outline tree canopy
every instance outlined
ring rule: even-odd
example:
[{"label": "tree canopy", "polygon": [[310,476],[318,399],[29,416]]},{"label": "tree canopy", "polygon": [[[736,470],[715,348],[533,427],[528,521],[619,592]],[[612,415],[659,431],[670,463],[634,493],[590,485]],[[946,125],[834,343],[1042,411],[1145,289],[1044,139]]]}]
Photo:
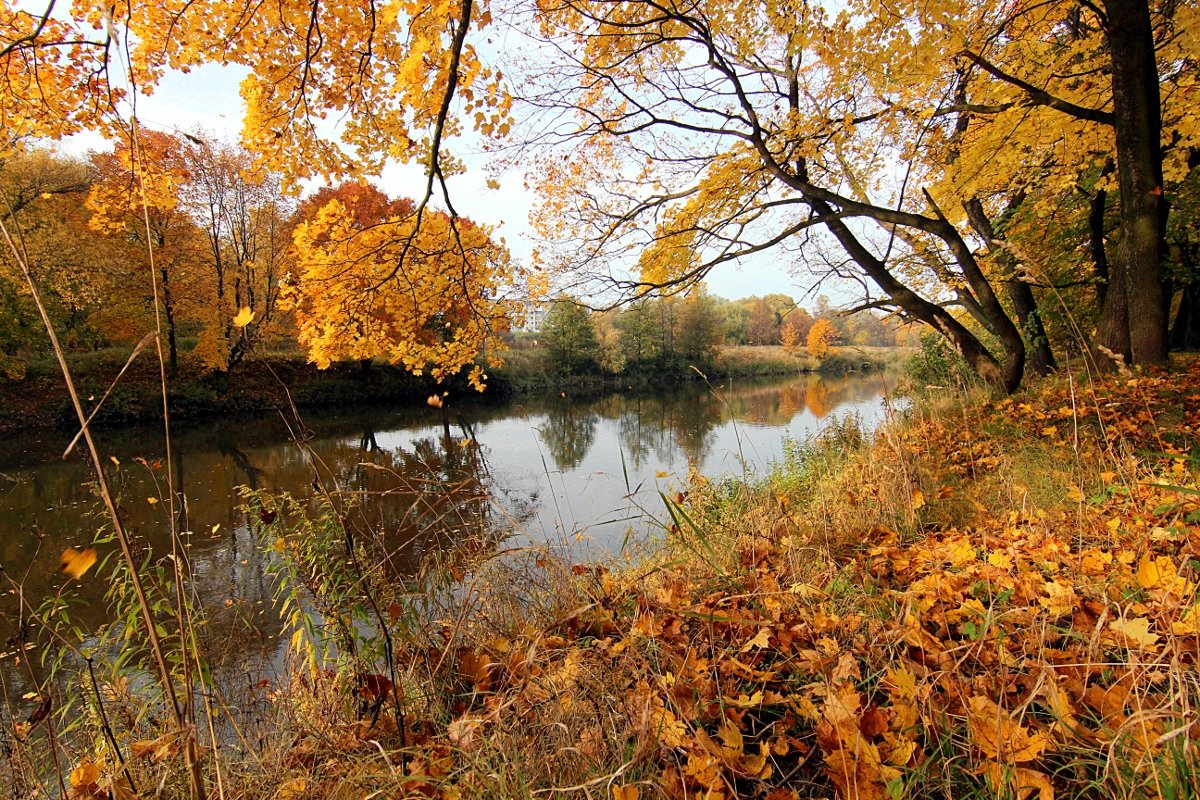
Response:
[{"label": "tree canopy", "polygon": [[[684,290],[718,267],[772,251],[783,269],[799,267],[848,279],[862,286],[861,306],[889,309],[938,330],[991,384],[1012,391],[1026,372],[1053,369],[1055,350],[1088,349],[1099,365],[1165,363],[1173,313],[1177,328],[1198,315],[1193,235],[1171,210],[1190,208],[1197,157],[1194,2],[981,0],[970,4],[857,0],[836,4],[567,0],[502,7],[479,1],[246,4],[169,0],[111,8],[75,6],[70,17],[5,8],[0,18],[0,113],[11,136],[59,136],[89,127],[133,141],[126,86],[149,92],[163,73],[215,61],[246,68],[243,140],[259,162],[289,180],[369,175],[388,159],[420,164],[426,173],[408,221],[354,230],[327,214],[311,221],[305,270],[325,271],[337,323],[306,335],[317,361],[362,355],[369,339],[414,369],[462,368],[467,351],[488,346],[461,314],[485,312],[502,282],[516,283],[506,258],[476,260],[491,235],[460,219],[445,181],[463,166],[447,147],[453,137],[468,134],[516,151],[543,197],[535,221],[546,242],[540,263],[637,295]],[[434,280],[441,267],[449,276],[439,288],[457,296],[455,335],[411,349],[430,324],[419,299],[402,312],[349,298],[412,269]],[[351,235],[360,241],[319,253],[313,237]]]}]

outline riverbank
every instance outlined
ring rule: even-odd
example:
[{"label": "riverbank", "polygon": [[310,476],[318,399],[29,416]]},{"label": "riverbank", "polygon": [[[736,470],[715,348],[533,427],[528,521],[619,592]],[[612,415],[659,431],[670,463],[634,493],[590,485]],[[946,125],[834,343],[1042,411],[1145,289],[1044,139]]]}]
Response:
[{"label": "riverbank", "polygon": [[[299,409],[336,407],[347,408],[387,403],[423,403],[433,393],[449,392],[452,397],[485,403],[507,397],[550,392],[597,393],[701,379],[700,372],[687,368],[630,374],[560,375],[544,362],[543,353],[518,350],[511,353],[508,365],[492,373],[483,396],[458,378],[439,386],[427,377],[414,377],[398,367],[377,363],[339,363],[320,371],[298,354],[273,353],[246,361],[229,373],[207,373],[187,352],[181,357],[178,375],[167,382],[170,413],[179,420],[226,417],[267,412],[294,404]],[[161,417],[162,401],[158,366],[151,352],[143,352],[115,386],[111,384],[123,367],[127,354],[115,351],[71,355],[69,360],[80,397],[88,411],[113,387],[96,416],[98,422],[118,423],[144,422]],[[822,361],[778,347],[737,347],[722,349],[707,374],[711,377],[783,375],[808,372],[839,373],[877,370],[903,361],[912,351],[904,348],[836,348]],[[32,363],[21,380],[0,380],[0,433],[29,428],[75,427],[75,418],[56,363],[48,360]]]},{"label": "riverbank", "polygon": [[[331,568],[330,554],[344,535],[332,510],[298,510],[260,494],[262,531],[301,593],[306,569],[326,565],[317,606],[363,621],[356,657],[296,676],[262,690],[268,701],[223,713],[273,734],[207,754],[204,774],[236,797],[526,797],[544,794],[612,798],[967,798],[1188,798],[1200,782],[1197,657],[1200,647],[1200,503],[1200,363],[1190,358],[1172,375],[1055,378],[1002,401],[941,396],[867,438],[850,422],[834,427],[809,447],[795,447],[771,475],[753,484],[693,479],[665,498],[663,542],[601,563],[575,563],[547,551],[479,552],[426,573],[424,594],[374,573]],[[168,785],[186,793],[177,738],[143,731],[132,747],[131,775],[139,786]],[[83,788],[122,781],[107,745],[71,754]],[[120,696],[105,701],[110,717],[120,719]],[[303,633],[293,640],[299,656],[312,652]]]}]

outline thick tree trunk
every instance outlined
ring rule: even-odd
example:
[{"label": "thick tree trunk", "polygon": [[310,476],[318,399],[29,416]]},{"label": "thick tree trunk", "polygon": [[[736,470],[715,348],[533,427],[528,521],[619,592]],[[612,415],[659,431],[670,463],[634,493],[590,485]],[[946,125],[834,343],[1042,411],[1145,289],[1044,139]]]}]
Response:
[{"label": "thick tree trunk", "polygon": [[[1117,353],[1123,350],[1117,326],[1123,315],[1132,365],[1162,365],[1167,361],[1167,321],[1163,296],[1161,261],[1163,256],[1167,207],[1163,190],[1161,142],[1161,101],[1149,5],[1147,0],[1105,0],[1106,29],[1112,60],[1113,109],[1120,202],[1121,232],[1112,284],[1108,291],[1096,342]],[[1115,284],[1124,279],[1124,298],[1116,297]],[[1108,305],[1125,301],[1124,314]]]}]

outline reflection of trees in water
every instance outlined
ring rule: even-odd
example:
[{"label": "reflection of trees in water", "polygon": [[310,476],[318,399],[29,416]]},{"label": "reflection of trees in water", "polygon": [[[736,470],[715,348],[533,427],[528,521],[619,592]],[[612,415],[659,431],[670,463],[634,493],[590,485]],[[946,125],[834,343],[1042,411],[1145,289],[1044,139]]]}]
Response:
[{"label": "reflection of trees in water", "polygon": [[645,466],[651,454],[661,462],[672,462],[680,451],[690,464],[702,464],[711,446],[710,434],[725,418],[722,401],[711,393],[692,386],[686,386],[672,392],[654,396],[635,396],[618,405],[610,402],[605,410],[617,419],[619,443],[632,468],[639,470]]},{"label": "reflection of trees in water", "polygon": [[558,470],[573,470],[581,464],[594,442],[599,415],[591,409],[568,403],[555,403],[546,410],[544,421],[537,428],[537,434],[548,450]]},{"label": "reflection of trees in water", "polygon": [[[479,445],[469,438],[447,440],[440,435],[421,438],[404,447],[380,448],[369,434],[353,444],[345,439],[319,443],[312,448],[320,481],[347,512],[347,521],[360,541],[369,543],[374,556],[387,566],[389,573],[401,577],[416,574],[428,554],[441,553],[467,557],[493,546],[509,532],[516,520],[494,508],[487,484],[490,480]],[[376,449],[364,452],[363,444]]]},{"label": "reflection of trees in water", "polygon": [[873,380],[865,380],[860,376],[838,376],[804,375],[782,387],[776,384],[760,387],[748,386],[730,391],[729,396],[734,418],[749,423],[767,425],[785,425],[806,408],[817,418],[823,418],[836,408],[846,404],[868,402],[878,397],[880,385]]},{"label": "reflection of trees in water", "polygon": [[818,418],[825,418],[836,404],[831,398],[830,387],[819,381],[808,384],[805,395],[806,402],[811,412]]}]

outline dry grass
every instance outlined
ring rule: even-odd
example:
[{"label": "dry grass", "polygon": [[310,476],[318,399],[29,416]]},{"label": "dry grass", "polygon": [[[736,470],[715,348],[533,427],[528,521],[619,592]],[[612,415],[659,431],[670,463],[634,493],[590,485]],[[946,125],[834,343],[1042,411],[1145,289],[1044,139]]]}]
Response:
[{"label": "dry grass", "polygon": [[[370,664],[342,659],[331,672],[301,670],[259,707],[259,729],[277,733],[226,751],[222,786],[227,797],[683,797],[1024,798],[1187,798],[1200,780],[1197,655],[1200,651],[1198,459],[1200,364],[1168,377],[1116,378],[1082,388],[1062,378],[1009,400],[949,399],[919,406],[869,439],[847,423],[790,454],[761,484],[711,483],[698,476],[668,504],[666,541],[629,562],[581,565],[548,551],[507,552],[449,566],[419,614],[393,618],[398,691],[372,709],[361,670]],[[177,755],[133,763],[137,785],[183,786]],[[406,593],[372,582],[385,608],[405,601]],[[97,739],[85,749],[116,775],[107,745]]]}]

